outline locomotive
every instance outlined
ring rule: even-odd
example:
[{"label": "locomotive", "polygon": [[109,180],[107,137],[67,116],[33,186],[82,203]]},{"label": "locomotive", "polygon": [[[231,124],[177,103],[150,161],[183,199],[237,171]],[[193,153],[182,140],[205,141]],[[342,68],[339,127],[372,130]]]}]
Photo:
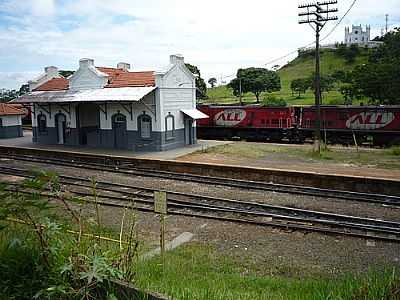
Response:
[{"label": "locomotive", "polygon": [[[269,107],[256,105],[240,106],[206,105],[199,105],[198,109],[210,117],[206,119],[197,120],[197,134],[199,138],[230,139],[241,139],[262,141],[300,143],[312,138],[315,130],[317,115],[315,106]],[[388,146],[400,144],[400,106],[321,106],[321,134],[326,143],[347,145],[354,144],[370,143],[376,146]]]}]

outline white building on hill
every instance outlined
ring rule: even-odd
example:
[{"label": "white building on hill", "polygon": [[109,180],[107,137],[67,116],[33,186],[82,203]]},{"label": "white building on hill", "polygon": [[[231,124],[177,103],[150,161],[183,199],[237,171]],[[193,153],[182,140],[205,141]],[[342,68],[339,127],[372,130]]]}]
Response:
[{"label": "white building on hill", "polygon": [[349,27],[345,27],[345,39],[344,43],[348,46],[353,45],[358,45],[359,47],[363,47],[374,48],[379,46],[382,42],[371,41],[371,29],[370,25],[366,25],[366,28],[364,32],[362,25],[357,26],[353,25],[352,24],[351,32]]},{"label": "white building on hill", "polygon": [[370,26],[368,25],[366,26],[366,30],[364,31],[362,26],[360,25],[358,26],[352,25],[352,29],[351,32],[349,27],[345,27],[345,44],[349,46],[349,45],[356,44],[360,46],[367,46],[370,40]]}]

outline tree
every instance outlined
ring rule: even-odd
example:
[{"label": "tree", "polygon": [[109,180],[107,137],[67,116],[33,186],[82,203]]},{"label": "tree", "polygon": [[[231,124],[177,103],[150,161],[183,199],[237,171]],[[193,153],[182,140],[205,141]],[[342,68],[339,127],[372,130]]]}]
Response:
[{"label": "tree", "polygon": [[73,74],[74,74],[74,71],[66,70],[61,70],[60,69],[59,74],[65,78],[67,78]]},{"label": "tree", "polygon": [[274,95],[267,95],[263,100],[263,102],[264,106],[275,107],[285,107],[287,106],[287,102],[283,99],[282,98],[278,98]]},{"label": "tree", "polygon": [[302,92],[304,95],[309,87],[310,89],[310,79],[308,78],[299,78],[291,81],[291,83],[290,87],[292,91],[292,94],[297,93],[298,93],[298,98],[300,98]]},{"label": "tree", "polygon": [[198,99],[202,99],[207,98],[207,87],[205,82],[201,75],[200,71],[197,66],[196,66],[186,63],[186,67],[191,71],[192,75],[193,73],[196,77],[196,96]]},{"label": "tree", "polygon": [[360,91],[356,88],[354,84],[348,83],[344,83],[339,89],[340,93],[343,95],[344,99],[344,104],[348,105],[352,105],[353,100],[355,99],[359,99],[361,95],[360,96]]},{"label": "tree", "polygon": [[[324,92],[328,93],[334,88],[336,81],[336,80],[333,76],[329,75],[321,75],[320,78],[320,84],[321,94]],[[315,75],[313,74],[310,78],[309,76],[310,87],[314,92],[315,90]]]},{"label": "tree", "polygon": [[379,104],[388,104],[392,105],[396,104],[400,104],[400,29],[398,28],[383,37],[384,44],[378,48],[375,52],[370,55],[368,63],[355,68],[352,74],[354,88],[360,91],[361,94],[370,98],[372,103]]},{"label": "tree", "polygon": [[356,44],[352,44],[347,50],[345,53],[344,57],[347,63],[354,63],[356,58],[359,54],[360,51],[358,45]]},{"label": "tree", "polygon": [[345,59],[347,63],[354,63],[357,56],[359,55],[360,51],[360,50],[357,44],[353,44],[348,47],[347,45],[343,44],[339,44],[336,50],[336,54],[344,58]]},{"label": "tree", "polygon": [[237,78],[233,79],[228,85],[228,87],[233,89],[234,95],[238,96],[241,90],[242,93],[251,92],[255,94],[258,103],[261,92],[266,92],[270,93],[281,89],[281,84],[279,75],[275,71],[271,71],[267,69],[263,68],[248,68],[246,69],[239,69],[237,72]]},{"label": "tree", "polygon": [[0,89],[0,102],[7,102],[16,98],[19,96],[19,92],[18,91],[14,89],[12,90],[4,89]]},{"label": "tree", "polygon": [[211,86],[211,88],[214,88],[217,82],[217,79],[213,77],[209,79],[208,82]]},{"label": "tree", "polygon": [[383,62],[368,64],[356,67],[353,72],[354,88],[360,90],[360,93],[370,98],[372,103],[377,104],[386,104],[391,105],[400,104],[400,59],[398,59],[392,63]]}]

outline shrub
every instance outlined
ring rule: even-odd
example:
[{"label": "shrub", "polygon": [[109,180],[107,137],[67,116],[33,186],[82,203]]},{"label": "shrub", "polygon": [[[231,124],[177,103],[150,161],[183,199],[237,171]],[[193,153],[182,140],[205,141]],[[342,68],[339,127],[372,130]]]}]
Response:
[{"label": "shrub", "polygon": [[287,106],[287,102],[283,99],[282,98],[278,98],[274,95],[267,95],[263,100],[263,104],[264,106],[277,107],[285,107]]},{"label": "shrub", "polygon": [[390,148],[391,151],[393,155],[398,156],[400,156],[400,146],[394,146]]}]

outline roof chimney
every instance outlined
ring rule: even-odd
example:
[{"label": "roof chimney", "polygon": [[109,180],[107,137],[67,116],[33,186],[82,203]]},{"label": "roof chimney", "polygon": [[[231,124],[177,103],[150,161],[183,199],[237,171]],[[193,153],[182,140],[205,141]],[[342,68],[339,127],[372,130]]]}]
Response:
[{"label": "roof chimney", "polygon": [[45,74],[54,75],[58,75],[58,68],[54,66],[48,66],[44,68]]},{"label": "roof chimney", "polygon": [[79,60],[79,67],[82,68],[86,68],[90,66],[94,66],[94,60],[89,58],[83,58]]},{"label": "roof chimney", "polygon": [[170,63],[176,65],[174,64],[182,63],[183,65],[184,61],[184,57],[180,54],[174,54],[176,55],[171,55],[170,58]]},{"label": "roof chimney", "polygon": [[121,62],[120,61],[117,65],[117,69],[120,69],[125,71],[129,71],[130,67],[131,67],[129,63]]}]

